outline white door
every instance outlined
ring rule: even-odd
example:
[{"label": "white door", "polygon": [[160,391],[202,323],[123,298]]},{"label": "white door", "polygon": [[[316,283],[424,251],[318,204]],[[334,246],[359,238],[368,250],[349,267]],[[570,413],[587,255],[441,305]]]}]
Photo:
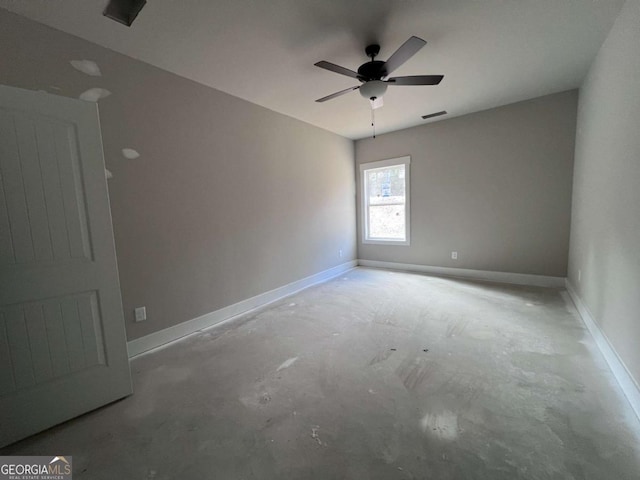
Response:
[{"label": "white door", "polygon": [[84,413],[132,393],[121,300],[97,106],[93,103],[8,87],[0,85],[0,447]]}]

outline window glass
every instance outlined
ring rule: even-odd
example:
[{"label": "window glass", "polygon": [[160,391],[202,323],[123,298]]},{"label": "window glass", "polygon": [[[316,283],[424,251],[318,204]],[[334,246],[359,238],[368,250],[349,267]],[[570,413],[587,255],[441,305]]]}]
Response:
[{"label": "window glass", "polygon": [[408,156],[395,163],[392,160],[361,165],[361,169],[363,181],[363,194],[364,202],[363,206],[364,236],[363,241],[373,243],[408,243],[408,207],[407,203],[408,177]]}]

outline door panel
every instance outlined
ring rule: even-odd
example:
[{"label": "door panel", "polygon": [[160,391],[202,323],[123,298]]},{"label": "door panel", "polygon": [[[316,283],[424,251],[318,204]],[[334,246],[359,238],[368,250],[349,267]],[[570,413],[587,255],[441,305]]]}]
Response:
[{"label": "door panel", "polygon": [[68,375],[80,370],[105,365],[105,347],[102,335],[103,324],[100,318],[96,291],[35,302],[6,306],[0,313],[0,328],[3,332],[4,343],[0,339],[0,357],[8,359],[8,368],[3,369],[6,382],[0,383],[0,393],[6,393]]},{"label": "door panel", "polygon": [[4,148],[0,152],[0,168],[2,172],[2,187],[6,200],[7,247],[3,249],[7,252],[3,257],[7,263],[20,264],[35,262],[39,264],[50,261],[63,261],[72,258],[89,258],[90,247],[88,241],[86,214],[83,207],[85,194],[81,178],[81,169],[75,144],[76,136],[72,125],[53,119],[42,120],[32,116],[0,111],[0,140]]},{"label": "door panel", "polygon": [[0,446],[7,444],[130,394],[131,385],[123,317],[97,109],[97,104],[40,93],[0,86]]}]

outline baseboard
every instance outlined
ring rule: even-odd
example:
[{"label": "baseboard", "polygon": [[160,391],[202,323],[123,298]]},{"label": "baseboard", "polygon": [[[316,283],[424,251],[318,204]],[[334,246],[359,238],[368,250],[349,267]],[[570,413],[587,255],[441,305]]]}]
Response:
[{"label": "baseboard", "polygon": [[437,275],[472,279],[502,283],[524,285],[547,287],[565,287],[565,277],[559,277],[501,272],[466,269],[401,263],[367,260],[360,259],[357,264],[361,266],[420,272]]},{"label": "baseboard", "polygon": [[127,343],[129,358],[175,341],[201,330],[218,324],[274,302],[305,289],[336,277],[357,266],[357,261],[353,260],[275,289],[244,300],[234,304],[148,335],[132,340]]},{"label": "baseboard", "polygon": [[586,327],[594,339],[596,344],[599,349],[635,413],[640,421],[640,388],[598,324],[596,322],[586,306],[569,281],[567,279],[566,284],[567,291]]}]

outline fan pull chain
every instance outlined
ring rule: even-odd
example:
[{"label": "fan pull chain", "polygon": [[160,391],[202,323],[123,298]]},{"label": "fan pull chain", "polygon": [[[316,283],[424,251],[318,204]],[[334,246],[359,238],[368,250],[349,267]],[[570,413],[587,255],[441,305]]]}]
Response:
[{"label": "fan pull chain", "polygon": [[373,132],[373,136],[374,140],[376,138],[375,129],[375,108],[374,110],[373,105],[372,103],[371,114],[371,123]]}]

